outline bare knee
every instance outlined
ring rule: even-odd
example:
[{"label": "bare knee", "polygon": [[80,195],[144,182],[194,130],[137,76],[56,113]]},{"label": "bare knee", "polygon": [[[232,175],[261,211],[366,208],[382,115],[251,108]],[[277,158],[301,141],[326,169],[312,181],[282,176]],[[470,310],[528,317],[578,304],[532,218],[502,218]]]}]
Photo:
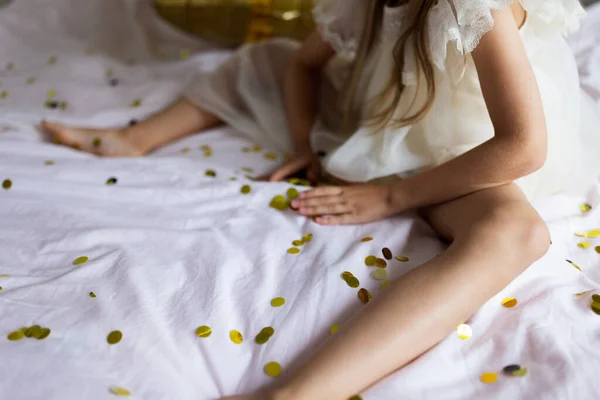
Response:
[{"label": "bare knee", "polygon": [[524,269],[539,259],[548,251],[550,244],[550,235],[547,227],[542,219],[528,203],[516,202],[490,211],[486,216],[472,226],[467,235],[472,239],[476,237],[481,241],[486,251],[495,252],[501,263],[506,266],[510,264],[519,269]]}]

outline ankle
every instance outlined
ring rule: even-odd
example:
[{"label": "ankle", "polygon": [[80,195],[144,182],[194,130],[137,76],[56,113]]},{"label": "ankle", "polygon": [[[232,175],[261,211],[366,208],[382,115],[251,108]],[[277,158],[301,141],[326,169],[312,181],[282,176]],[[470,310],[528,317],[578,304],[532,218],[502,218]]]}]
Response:
[{"label": "ankle", "polygon": [[128,144],[135,156],[143,156],[150,152],[152,149],[148,147],[147,141],[145,137],[140,135],[136,132],[132,130],[132,127],[126,127],[115,131],[115,134],[119,137],[125,140]]}]

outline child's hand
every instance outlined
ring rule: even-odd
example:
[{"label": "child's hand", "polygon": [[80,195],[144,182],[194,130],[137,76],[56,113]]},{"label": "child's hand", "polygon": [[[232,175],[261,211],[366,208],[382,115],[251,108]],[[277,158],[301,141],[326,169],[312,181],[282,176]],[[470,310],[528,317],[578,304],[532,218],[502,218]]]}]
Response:
[{"label": "child's hand", "polygon": [[293,175],[302,170],[306,170],[306,178],[312,183],[317,183],[321,173],[321,164],[319,158],[310,151],[307,150],[295,155],[288,161],[270,176],[269,181],[274,182],[280,181],[288,177]]},{"label": "child's hand", "polygon": [[[315,222],[325,225],[339,225],[362,224],[377,221],[390,216],[399,211],[393,207],[391,199],[391,186],[386,185],[360,184],[346,187],[321,187],[301,193],[300,198],[292,202],[292,207],[298,210],[300,214],[307,216],[318,216]],[[328,217],[320,217],[324,215]]]}]

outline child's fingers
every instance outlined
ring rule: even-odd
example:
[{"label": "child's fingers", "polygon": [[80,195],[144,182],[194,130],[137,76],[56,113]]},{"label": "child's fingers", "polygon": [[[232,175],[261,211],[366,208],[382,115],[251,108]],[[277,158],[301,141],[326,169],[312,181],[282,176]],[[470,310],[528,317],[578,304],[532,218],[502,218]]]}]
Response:
[{"label": "child's fingers", "polygon": [[306,161],[302,159],[297,159],[289,162],[284,165],[273,173],[270,178],[269,181],[273,182],[277,182],[282,180],[288,176],[296,172],[301,169],[306,165]]},{"label": "child's fingers", "polygon": [[310,198],[328,196],[339,196],[343,193],[343,189],[340,187],[330,186],[321,187],[317,188],[307,191],[301,193],[300,196],[302,199],[306,199]]}]

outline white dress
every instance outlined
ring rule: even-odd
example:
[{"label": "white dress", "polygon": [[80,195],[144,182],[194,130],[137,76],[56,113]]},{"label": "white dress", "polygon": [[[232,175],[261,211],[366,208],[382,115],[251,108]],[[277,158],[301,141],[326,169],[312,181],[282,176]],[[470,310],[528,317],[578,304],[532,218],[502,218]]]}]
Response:
[{"label": "white dress", "polygon": [[[361,37],[363,22],[369,0],[320,0],[313,11],[321,36],[338,52],[325,69],[319,92],[319,113],[311,137],[314,151],[326,152],[323,164],[328,173],[344,181],[361,182],[408,176],[441,164],[475,147],[493,137],[494,131],[482,94],[476,70],[470,55],[482,36],[494,27],[490,10],[511,6],[512,0],[439,0],[428,16],[430,50],[435,67],[436,97],[431,112],[415,125],[399,128],[389,127],[375,134],[370,126],[359,125],[351,135],[339,134],[343,89]],[[575,60],[563,36],[578,28],[580,19],[585,13],[578,0],[521,0],[528,16],[520,32],[538,83],[546,116],[549,141],[547,162],[541,169],[517,182],[530,199],[567,190],[581,189],[587,178],[596,176],[588,169],[593,165],[583,161],[600,155],[600,119],[581,90]],[[299,43],[284,39],[276,39],[243,47],[214,72],[198,74],[190,84],[185,94],[188,99],[214,114],[258,143],[286,152],[292,151],[282,92],[285,67]],[[358,92],[364,96],[356,101],[356,108],[364,113],[363,103],[380,93],[388,82],[393,63],[392,50],[403,24],[404,6],[385,9],[382,31],[362,74]],[[402,116],[417,90],[414,56],[407,50],[403,80],[407,88],[397,111]]]}]

